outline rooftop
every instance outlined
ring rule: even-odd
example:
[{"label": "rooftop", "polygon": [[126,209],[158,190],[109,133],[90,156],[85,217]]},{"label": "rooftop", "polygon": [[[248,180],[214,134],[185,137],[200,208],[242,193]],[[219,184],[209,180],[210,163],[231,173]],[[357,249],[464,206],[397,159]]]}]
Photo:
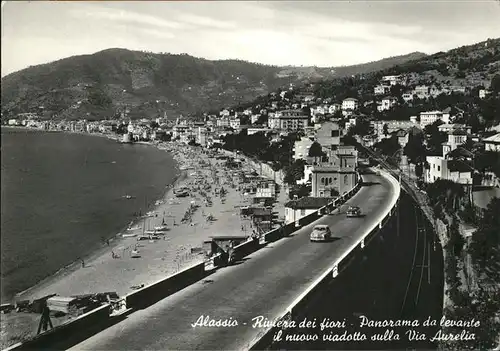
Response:
[{"label": "rooftop", "polygon": [[441,114],[444,112],[436,110],[434,111],[428,111],[420,112],[421,116],[423,114]]},{"label": "rooftop", "polygon": [[448,124],[444,123],[446,124],[443,124],[437,127],[440,129],[449,128],[462,128],[466,127],[465,125],[456,123]]},{"label": "rooftop", "polygon": [[461,129],[455,129],[453,130],[448,134],[453,135],[467,135],[467,132],[465,130]]},{"label": "rooftop", "polygon": [[447,154],[447,158],[452,157],[463,157],[472,158],[474,155],[469,151],[462,147],[457,147],[456,149],[452,151]]},{"label": "rooftop", "polygon": [[496,143],[500,142],[500,133],[498,133],[496,134],[484,139],[483,141],[486,142],[491,142]]},{"label": "rooftop", "polygon": [[449,160],[448,163],[448,169],[452,172],[472,172],[473,170],[473,168],[469,165],[468,164],[461,161],[453,160]]},{"label": "rooftop", "polygon": [[403,137],[407,135],[408,133],[408,132],[402,129],[397,129],[399,130],[395,131],[392,133],[390,134],[396,135],[398,137]]}]

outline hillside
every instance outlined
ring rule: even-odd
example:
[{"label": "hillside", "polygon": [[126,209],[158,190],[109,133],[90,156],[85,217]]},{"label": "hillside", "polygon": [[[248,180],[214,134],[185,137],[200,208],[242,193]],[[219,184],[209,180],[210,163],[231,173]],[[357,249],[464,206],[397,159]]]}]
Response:
[{"label": "hillside", "polygon": [[[391,88],[390,93],[394,95],[400,95],[401,91],[412,89],[419,85],[434,86],[438,88],[445,87],[466,87],[477,90],[481,87],[488,88],[494,76],[500,74],[500,39],[489,39],[482,42],[450,50],[446,52],[440,52],[417,59],[405,62],[383,69],[366,74],[358,74],[351,76],[346,76],[341,79],[326,79],[314,85],[314,92],[318,98],[329,98],[339,101],[347,97],[356,97],[363,102],[372,101],[380,101],[384,95],[374,95],[374,87],[379,84],[382,77],[386,75],[403,75],[408,78],[407,87],[395,86]],[[394,112],[389,119],[393,119],[398,113],[402,119],[410,116],[394,108]],[[443,97],[437,100],[447,100]],[[431,99],[433,103],[437,99]],[[365,112],[369,115],[373,114]]]},{"label": "hillside", "polygon": [[445,84],[457,86],[482,86],[487,87],[494,75],[500,73],[500,38],[486,40],[476,44],[465,46],[445,52],[441,52],[394,66],[379,73],[384,74],[415,73],[419,74],[419,80],[413,83],[425,82],[429,82],[437,84]]},{"label": "hillside", "polygon": [[297,85],[304,82],[369,72],[394,66],[425,55],[417,53],[389,58],[365,64],[335,68],[299,67],[276,67],[236,60],[211,61],[186,55],[158,54],[120,49],[109,49],[90,55],[74,56],[47,64],[30,67],[8,75],[2,79],[1,97],[2,101],[2,115],[6,117],[25,112],[38,112],[46,118],[69,119],[98,119],[116,116],[126,110],[131,118],[152,118],[165,113],[171,117],[218,109],[243,102],[247,102],[291,83]]}]

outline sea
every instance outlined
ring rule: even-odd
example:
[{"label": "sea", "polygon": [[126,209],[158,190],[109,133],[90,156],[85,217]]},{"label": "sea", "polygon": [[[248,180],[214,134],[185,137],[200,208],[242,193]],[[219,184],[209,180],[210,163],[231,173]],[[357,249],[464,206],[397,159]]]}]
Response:
[{"label": "sea", "polygon": [[[1,128],[1,135],[1,286],[1,303],[13,300],[14,295],[32,286],[66,266],[99,250],[107,239],[114,237],[140,215],[154,208],[155,201],[163,197],[169,185],[174,182],[179,173],[176,162],[170,154],[148,145],[132,144],[122,144],[107,138],[89,135],[7,128]],[[127,199],[126,194],[133,198]]]}]

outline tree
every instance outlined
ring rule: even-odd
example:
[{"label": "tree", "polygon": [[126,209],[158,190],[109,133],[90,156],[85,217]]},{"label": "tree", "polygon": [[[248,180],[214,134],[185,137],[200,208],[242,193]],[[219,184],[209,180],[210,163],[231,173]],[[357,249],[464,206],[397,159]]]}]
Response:
[{"label": "tree", "polygon": [[492,78],[490,88],[494,93],[499,93],[500,91],[500,74],[494,74],[496,75]]},{"label": "tree", "polygon": [[492,171],[498,177],[500,177],[500,155],[498,152],[490,151],[480,152],[475,154],[475,160],[474,165],[477,170],[484,173],[488,171]]},{"label": "tree", "polygon": [[448,243],[452,249],[453,252],[457,258],[460,257],[465,241],[461,234],[460,233],[457,218],[453,217],[451,227],[450,225],[449,232],[449,241]]},{"label": "tree", "polygon": [[421,163],[425,160],[426,154],[426,149],[424,145],[424,140],[422,134],[417,134],[415,135],[411,133],[409,135],[408,142],[404,148],[404,154],[409,157],[410,162],[417,165]]},{"label": "tree", "polygon": [[171,141],[172,137],[172,135],[168,133],[162,133],[160,137],[160,140],[163,141],[168,142],[166,141]]},{"label": "tree", "polygon": [[261,114],[258,118],[255,124],[260,125],[266,125],[268,121],[268,115],[266,114]]},{"label": "tree", "polygon": [[90,104],[98,107],[107,107],[112,104],[112,99],[100,88],[95,87],[90,89],[89,92],[88,96],[88,100]]},{"label": "tree", "polygon": [[289,196],[290,199],[294,199],[294,197],[296,194],[298,198],[301,198],[309,195],[311,190],[312,189],[308,186],[304,185],[297,185],[295,186],[294,186],[290,189]]},{"label": "tree", "polygon": [[322,157],[326,154],[322,151],[322,149],[321,145],[317,142],[314,142],[309,149],[308,156],[310,157],[314,157],[315,161],[316,164],[317,162],[317,157]]},{"label": "tree", "polygon": [[428,137],[427,147],[428,147],[429,154],[434,155],[438,155],[442,154],[442,143],[446,142],[448,138],[447,133],[439,131],[438,126],[444,123],[439,120],[434,123],[425,127],[424,130],[425,133]]},{"label": "tree", "polygon": [[421,178],[423,175],[424,164],[422,163],[417,163],[415,167],[415,173],[418,178]]},{"label": "tree", "polygon": [[383,140],[379,142],[374,145],[374,148],[379,150],[385,155],[391,157],[399,150],[401,149],[401,145],[399,144],[398,139],[395,135],[393,135],[389,138],[383,139]]},{"label": "tree", "polygon": [[304,172],[306,161],[301,159],[294,161],[291,165],[285,168],[285,174],[284,181],[288,184],[295,185],[297,181],[298,180],[302,179],[304,176]]},{"label": "tree", "polygon": [[356,124],[349,129],[349,133],[352,135],[365,136],[370,134],[371,132],[371,126],[369,121],[367,120],[358,120]]},{"label": "tree", "polygon": [[125,124],[121,124],[117,126],[116,133],[120,135],[126,134],[128,130],[127,129],[127,125]]},{"label": "tree", "polygon": [[489,203],[482,219],[480,222],[480,226],[477,231],[473,234],[470,246],[469,247],[469,251],[474,261],[476,261],[482,268],[491,267],[491,269],[496,270],[497,269],[496,265],[500,260],[500,216],[498,215],[500,212],[500,198],[493,198],[491,202]]},{"label": "tree", "polygon": [[433,207],[445,208],[448,212],[452,213],[456,211],[461,207],[461,203],[465,197],[465,193],[464,189],[462,185],[449,180],[439,179],[433,183],[427,185],[426,190],[429,197],[430,203]]}]

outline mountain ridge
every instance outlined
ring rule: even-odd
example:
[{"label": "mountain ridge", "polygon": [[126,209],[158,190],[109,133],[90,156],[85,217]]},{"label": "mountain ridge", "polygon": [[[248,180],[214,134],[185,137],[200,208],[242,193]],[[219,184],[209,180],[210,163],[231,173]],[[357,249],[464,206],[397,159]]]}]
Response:
[{"label": "mountain ridge", "polygon": [[237,103],[245,103],[279,88],[302,84],[311,81],[371,72],[423,57],[423,53],[416,52],[352,66],[320,67],[275,66],[235,59],[210,60],[185,54],[156,53],[118,48],[110,48],[91,54],[77,55],[51,62],[26,68],[9,74],[2,78],[2,115],[13,115],[24,112],[37,112],[47,119],[99,119],[116,117],[124,113],[133,118],[151,118],[165,114],[173,117],[198,113],[202,111],[215,110]]}]

